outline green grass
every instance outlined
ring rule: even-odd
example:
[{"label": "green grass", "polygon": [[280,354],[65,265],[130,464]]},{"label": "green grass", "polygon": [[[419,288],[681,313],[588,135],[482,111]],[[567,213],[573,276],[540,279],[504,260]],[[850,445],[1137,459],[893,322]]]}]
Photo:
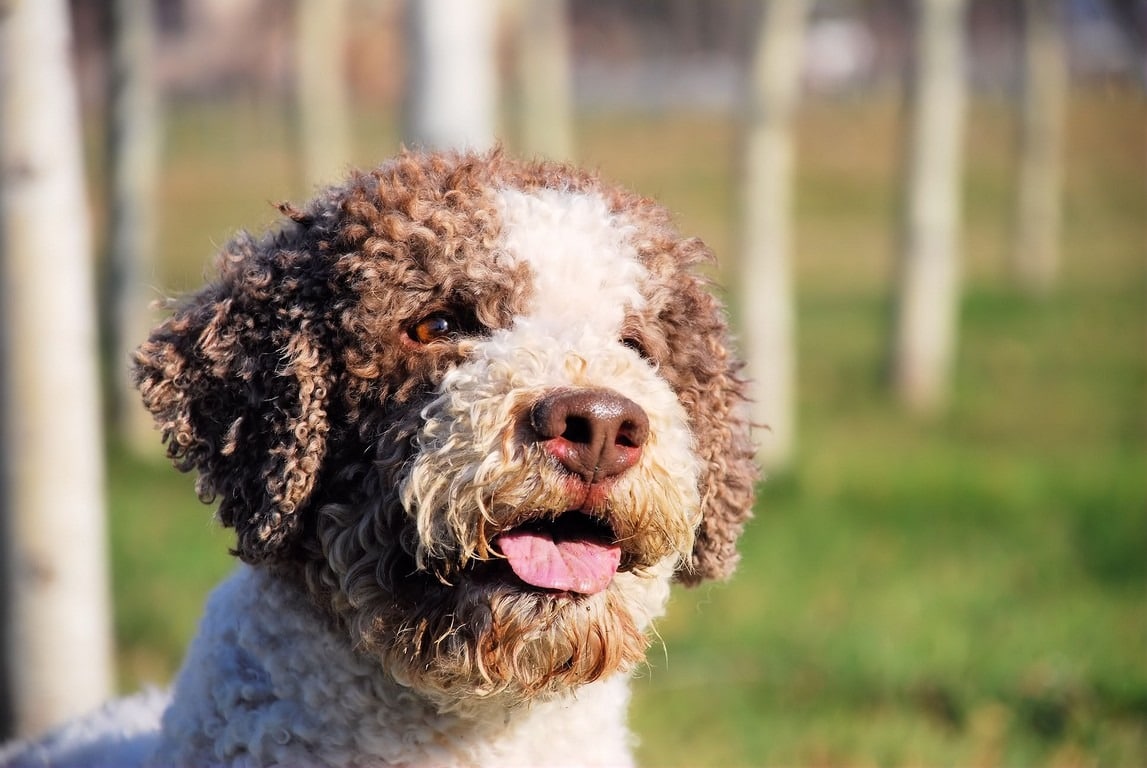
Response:
[{"label": "green grass", "polygon": [[[645,765],[1062,765],[1142,765],[1147,756],[1147,299],[1143,103],[1138,95],[1077,93],[1071,114],[1062,282],[1042,301],[1021,296],[1008,282],[1008,212],[1012,193],[1011,114],[1000,104],[977,104],[971,113],[965,203],[965,282],[958,363],[951,408],[940,419],[911,420],[884,390],[884,340],[888,330],[899,128],[895,105],[879,101],[811,105],[801,113],[797,203],[801,425],[799,459],[794,470],[763,485],[757,517],[744,536],[742,566],[732,582],[677,593],[635,687],[632,719]],[[214,530],[187,477],[115,451],[110,466],[118,632],[123,685],[169,677],[198,615],[204,592],[227,568],[228,535]],[[267,201],[302,196],[279,117],[250,109],[236,116],[219,111],[181,111],[169,137],[162,286],[184,287],[198,280],[214,247],[239,226],[258,226],[273,218]],[[579,158],[609,175],[660,198],[729,262],[734,261],[733,127],[722,119],[683,115],[651,119],[594,117],[580,124]],[[363,122],[360,160],[394,151],[386,121]]]}]

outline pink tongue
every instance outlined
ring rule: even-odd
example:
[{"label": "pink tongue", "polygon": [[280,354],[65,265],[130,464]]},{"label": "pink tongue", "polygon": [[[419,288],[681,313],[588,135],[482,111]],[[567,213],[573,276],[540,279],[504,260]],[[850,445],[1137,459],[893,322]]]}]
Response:
[{"label": "pink tongue", "polygon": [[619,546],[583,539],[555,541],[551,535],[534,531],[510,531],[498,537],[498,544],[515,574],[523,581],[535,587],[588,594],[595,594],[605,589],[610,583],[620,564],[621,551]]}]

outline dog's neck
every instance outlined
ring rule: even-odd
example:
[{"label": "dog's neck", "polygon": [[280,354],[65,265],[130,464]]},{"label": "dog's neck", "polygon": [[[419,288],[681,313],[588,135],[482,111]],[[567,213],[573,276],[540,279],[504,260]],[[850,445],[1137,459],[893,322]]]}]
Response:
[{"label": "dog's neck", "polygon": [[333,628],[294,585],[259,568],[242,567],[210,598],[202,625],[175,686],[172,706],[165,715],[155,765],[436,765],[616,765],[630,762],[625,713],[629,681],[621,674],[552,700],[516,705],[490,700],[445,712],[412,689],[398,685],[376,663],[353,652],[347,637]]}]

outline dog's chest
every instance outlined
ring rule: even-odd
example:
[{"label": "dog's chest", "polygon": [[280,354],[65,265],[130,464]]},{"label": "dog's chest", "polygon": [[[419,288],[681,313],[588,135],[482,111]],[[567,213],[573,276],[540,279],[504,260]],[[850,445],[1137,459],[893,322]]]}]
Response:
[{"label": "dog's chest", "polygon": [[166,713],[154,765],[228,764],[250,766],[292,765],[363,766],[464,766],[629,765],[628,733],[624,725],[628,682],[622,675],[584,687],[561,699],[510,707],[492,701],[472,703],[458,712],[442,712],[415,692],[387,677],[376,665],[353,653],[343,636],[329,630],[299,592],[256,569],[242,567],[215,592],[176,685],[173,707]]}]

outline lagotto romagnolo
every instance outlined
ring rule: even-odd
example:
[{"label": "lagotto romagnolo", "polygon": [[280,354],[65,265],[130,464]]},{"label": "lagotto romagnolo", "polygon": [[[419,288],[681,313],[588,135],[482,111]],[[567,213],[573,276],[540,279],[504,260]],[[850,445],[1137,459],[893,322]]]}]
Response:
[{"label": "lagotto romagnolo", "polygon": [[724,312],[696,269],[713,258],[701,240],[681,236],[656,203],[563,164],[516,162],[498,151],[482,154],[407,154],[325,190],[305,206],[282,205],[283,221],[266,235],[240,234],[221,251],[216,280],[178,302],[136,354],[135,380],[178,469],[198,472],[198,493],[236,533],[235,551],[243,564],[213,595],[173,690],[128,698],[6,755],[9,764],[200,766],[454,766],[631,765],[626,713],[629,676],[644,658],[653,621],[664,611],[672,582],[694,583],[730,574],[756,480],[740,364],[730,348]]}]

